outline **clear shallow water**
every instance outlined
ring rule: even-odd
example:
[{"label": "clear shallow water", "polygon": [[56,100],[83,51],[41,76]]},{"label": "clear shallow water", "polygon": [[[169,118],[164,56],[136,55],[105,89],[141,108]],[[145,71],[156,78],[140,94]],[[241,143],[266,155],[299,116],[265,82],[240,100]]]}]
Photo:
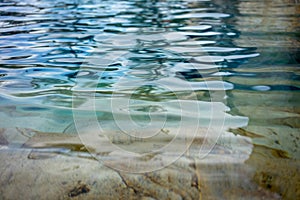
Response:
[{"label": "clear shallow water", "polygon": [[[0,1],[0,68],[1,128],[29,128],[38,131],[75,134],[85,130],[87,124],[93,127],[97,121],[105,131],[120,129],[129,132],[138,128],[149,127],[156,130],[162,127],[161,122],[167,121],[166,127],[172,130],[181,127],[211,127],[220,130],[212,137],[214,142],[229,127],[234,134],[251,138],[254,148],[248,163],[258,171],[254,179],[259,185],[286,197],[297,192],[281,185],[295,185],[293,181],[285,178],[287,174],[277,169],[283,167],[273,165],[287,159],[294,171],[299,169],[299,55],[299,6],[296,1],[153,1]],[[257,164],[261,158],[256,154],[264,154],[266,162],[271,163],[270,171],[265,171],[264,167]],[[263,177],[261,173],[274,175],[270,189],[259,177]],[[6,135],[6,139],[12,143],[25,142],[17,140]],[[127,113],[138,125],[133,129]],[[74,125],[74,116],[78,126]],[[246,152],[248,158],[251,152]],[[113,123],[117,119],[120,123]],[[151,136],[145,133],[144,137]]]}]

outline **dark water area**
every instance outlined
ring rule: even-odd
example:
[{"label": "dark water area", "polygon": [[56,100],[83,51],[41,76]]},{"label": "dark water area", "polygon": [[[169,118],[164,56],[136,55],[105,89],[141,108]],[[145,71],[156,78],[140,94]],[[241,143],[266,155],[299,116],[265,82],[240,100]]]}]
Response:
[{"label": "dark water area", "polygon": [[[92,135],[85,137],[85,132],[95,132],[100,128],[102,132],[110,132],[107,136],[113,144],[118,143],[121,148],[134,153],[156,152],[156,148],[166,145],[158,134],[165,134],[177,138],[176,130],[184,131],[191,144],[199,127],[207,129],[206,135],[200,135],[207,143],[207,152],[213,151],[219,146],[228,151],[224,157],[213,157],[202,163],[213,163],[217,166],[227,163],[222,158],[241,165],[236,175],[221,175],[217,169],[205,169],[212,175],[207,178],[207,190],[212,193],[207,196],[212,199],[237,198],[243,196],[247,199],[264,197],[268,199],[300,199],[299,183],[300,157],[299,147],[300,143],[300,67],[299,63],[300,47],[300,3],[295,0],[255,1],[229,0],[176,0],[172,1],[144,0],[117,1],[113,0],[22,0],[0,0],[0,140],[1,148],[21,148],[38,133],[44,136],[50,142],[52,135],[72,136],[78,135],[83,143],[94,148],[87,149],[102,155],[104,150],[95,146],[89,138],[99,136]],[[66,149],[77,152],[78,146],[64,138],[64,142],[52,146],[45,141],[41,147],[54,148],[54,152],[64,153]],[[129,145],[113,134],[119,131],[123,132],[134,138],[142,138],[144,144],[136,143]],[[173,163],[180,155],[168,149],[159,151]],[[122,156],[107,153],[103,158],[110,160],[116,158],[122,160]],[[152,140],[144,142],[149,138],[157,136],[159,142],[154,145]],[[146,171],[157,170],[157,164],[153,167]],[[239,157],[232,156],[237,150]],[[113,163],[110,167],[119,170]],[[227,192],[237,196],[226,196]],[[195,148],[195,152],[204,150]],[[243,176],[244,168],[248,172]],[[245,194],[243,188],[250,193]],[[251,183],[244,183],[244,179]]]}]

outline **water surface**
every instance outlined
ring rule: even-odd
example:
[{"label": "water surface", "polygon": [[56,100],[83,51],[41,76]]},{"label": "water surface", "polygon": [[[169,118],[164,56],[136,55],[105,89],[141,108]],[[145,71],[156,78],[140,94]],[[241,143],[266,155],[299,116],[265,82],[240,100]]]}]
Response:
[{"label": "water surface", "polygon": [[[299,185],[297,181],[299,172],[299,64],[299,20],[300,8],[297,1],[221,1],[217,0],[205,1],[137,1],[61,0],[49,1],[26,0],[21,2],[17,1],[0,1],[0,54],[1,144],[10,146],[11,148],[20,147],[38,132],[50,137],[47,141],[55,140],[48,133],[63,135],[79,135],[84,143],[93,147],[88,150],[97,152],[110,162],[123,158],[123,154],[104,155],[106,146],[94,147],[98,132],[105,134],[113,144],[133,153],[160,152],[167,161],[171,163],[180,157],[186,146],[181,146],[183,137],[187,138],[188,144],[192,144],[195,138],[207,138],[205,148],[195,145],[193,157],[197,157],[199,152],[213,151],[212,156],[200,162],[217,164],[232,163],[240,163],[237,174],[219,174],[220,170],[204,170],[211,176],[206,177],[207,185],[215,198],[225,198],[227,192],[235,197],[243,194],[240,184],[250,192],[244,198],[259,197],[261,188],[267,192],[260,195],[272,194],[269,198],[295,199],[299,194]],[[54,150],[62,153],[67,149],[77,149],[66,142],[57,141],[63,149]],[[160,149],[167,144],[173,144],[181,150],[172,148]],[[114,134],[120,132],[125,133],[125,138]],[[249,185],[241,183],[243,178],[249,181]],[[223,148],[223,159],[218,148]],[[43,146],[56,148],[55,144]],[[132,137],[143,139],[131,141]]]}]

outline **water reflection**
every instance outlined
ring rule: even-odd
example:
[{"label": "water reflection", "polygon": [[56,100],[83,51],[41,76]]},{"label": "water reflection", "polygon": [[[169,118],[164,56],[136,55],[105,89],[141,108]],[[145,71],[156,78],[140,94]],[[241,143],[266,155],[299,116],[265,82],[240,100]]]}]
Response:
[{"label": "water reflection", "polygon": [[[257,47],[260,56],[234,70],[240,74],[245,74],[245,76],[233,76],[225,79],[243,90],[234,90],[230,92],[230,100],[233,105],[233,112],[251,117],[247,127],[233,131],[239,134],[251,136],[255,145],[254,151],[247,163],[256,169],[254,180],[263,187],[279,193],[286,199],[298,197],[296,186],[294,183],[298,176],[288,179],[284,178],[289,174],[297,173],[299,162],[299,152],[297,134],[299,131],[299,105],[296,99],[299,99],[299,89],[298,72],[299,61],[298,57],[299,51],[299,42],[297,38],[297,33],[299,29],[299,5],[294,1],[269,1],[257,2],[244,1],[238,3],[238,9],[240,14],[236,16],[236,28],[241,32],[240,37],[235,40],[238,45],[251,47],[249,46]],[[290,169],[285,171],[284,168]]]},{"label": "water reflection", "polygon": [[[78,130],[94,134],[98,129],[92,121],[100,124],[106,134],[93,135],[93,139],[84,134],[81,139],[87,144],[95,145],[96,137],[102,145],[104,135],[114,144],[120,145],[125,149],[139,153],[158,149],[173,138],[183,117],[187,121],[179,135],[192,133],[198,123],[205,130],[212,127],[218,130],[205,135],[214,142],[220,137],[210,156],[200,164],[201,168],[194,177],[204,176],[203,184],[208,188],[202,195],[211,198],[233,198],[242,194],[247,198],[293,198],[297,175],[287,181],[287,174],[297,174],[299,151],[298,145],[299,113],[298,95],[299,91],[298,55],[299,7],[294,1],[279,0],[275,1],[171,1],[146,0],[134,1],[89,1],[81,0],[32,1],[0,2],[0,70],[1,126],[0,143],[13,146],[44,147],[52,155],[51,146],[60,154],[76,157],[73,149],[81,151],[77,140],[65,134],[76,134]],[[123,154],[104,145],[90,150],[97,153],[115,167],[129,162],[119,161]],[[141,130],[156,130],[158,144],[154,147],[151,142],[135,141],[127,134],[137,133],[131,125],[133,120]],[[189,172],[196,171],[197,165],[188,163],[195,158],[203,141],[202,128],[192,146],[182,162]],[[178,155],[173,148],[138,158],[137,162],[151,160],[161,168],[160,160],[169,161]],[[120,126],[126,129],[127,136],[119,138],[115,134],[120,132]],[[45,158],[44,154],[34,152],[30,158]],[[80,124],[75,127],[73,120],[74,109]],[[185,148],[186,143],[179,141],[177,145]],[[157,127],[167,119],[166,127]],[[135,157],[129,156],[127,161],[137,161]],[[225,131],[230,127],[235,135]],[[248,126],[243,128],[247,123],[247,116],[250,120]],[[289,173],[279,170],[289,168]],[[119,124],[114,123],[116,118],[120,119]],[[157,126],[146,129],[149,124]],[[268,165],[270,169],[266,170],[263,165]],[[199,198],[200,189],[195,194]]]}]

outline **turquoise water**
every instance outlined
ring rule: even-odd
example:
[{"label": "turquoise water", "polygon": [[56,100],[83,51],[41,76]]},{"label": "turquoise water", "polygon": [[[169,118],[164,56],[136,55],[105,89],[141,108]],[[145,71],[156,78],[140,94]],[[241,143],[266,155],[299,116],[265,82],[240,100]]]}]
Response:
[{"label": "turquoise water", "polygon": [[[281,185],[297,185],[294,180],[288,180],[285,173],[276,169],[284,167],[273,163],[290,162],[295,173],[299,172],[299,116],[300,79],[299,74],[300,28],[299,23],[300,7],[298,2],[281,0],[271,1],[221,1],[217,0],[205,1],[182,0],[176,1],[136,0],[124,1],[76,0],[52,1],[26,0],[22,1],[0,1],[0,118],[0,128],[11,130],[30,130],[40,132],[79,135],[98,130],[105,132],[122,131],[131,137],[144,139],[156,136],[159,131],[168,133],[177,130],[187,130],[193,134],[186,136],[192,141],[199,127],[215,130],[202,136],[211,139],[207,146],[207,151],[211,150],[216,143],[222,145],[222,137],[235,135],[248,138],[251,144],[245,145],[246,152],[240,162],[247,162],[257,170],[258,175],[253,178],[257,184],[287,199],[298,192]],[[260,181],[260,172],[266,170],[259,164],[259,154],[264,155],[274,170],[274,186],[270,188]],[[29,139],[5,132],[2,144],[9,144],[13,147],[22,145]],[[84,136],[80,139],[86,144],[95,145]],[[157,148],[146,146],[150,152]],[[132,145],[128,151],[135,151]]]}]

